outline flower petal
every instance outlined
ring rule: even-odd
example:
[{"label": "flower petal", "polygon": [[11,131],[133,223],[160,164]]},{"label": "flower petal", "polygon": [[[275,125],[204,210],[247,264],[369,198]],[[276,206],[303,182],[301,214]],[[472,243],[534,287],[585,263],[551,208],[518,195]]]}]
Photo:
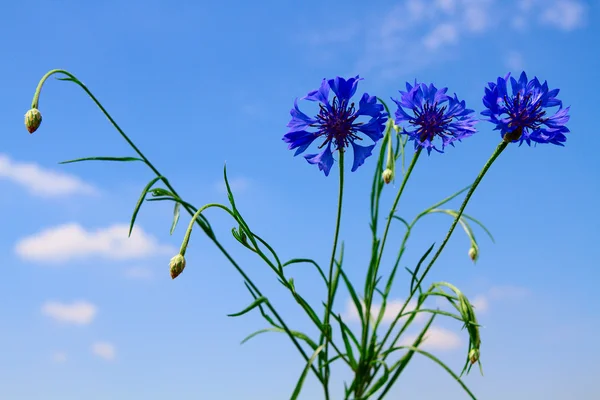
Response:
[{"label": "flower petal", "polygon": [[324,172],[326,177],[328,176],[334,161],[333,158],[329,142],[327,146],[320,154],[312,154],[304,156],[308,163],[313,164],[317,164],[320,170]]},{"label": "flower petal", "polygon": [[372,151],[375,145],[365,146],[360,146],[356,144],[352,141],[351,143],[353,148],[354,156],[353,165],[351,171],[353,172],[357,170],[357,168],[364,164],[366,158],[372,155]]}]

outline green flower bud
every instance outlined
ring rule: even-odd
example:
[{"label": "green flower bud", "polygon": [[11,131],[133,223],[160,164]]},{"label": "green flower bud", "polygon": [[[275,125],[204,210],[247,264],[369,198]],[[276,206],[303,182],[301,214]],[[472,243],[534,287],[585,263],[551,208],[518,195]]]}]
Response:
[{"label": "green flower bud", "polygon": [[31,108],[25,115],[25,125],[27,129],[30,134],[35,132],[39,127],[41,124],[42,120],[42,116],[40,112],[37,108]]},{"label": "green flower bud", "polygon": [[182,273],[186,265],[186,261],[183,255],[179,254],[175,255],[170,261],[170,274],[172,279],[174,279]]},{"label": "green flower bud", "polygon": [[394,176],[392,169],[386,168],[382,174],[383,179],[386,184],[388,184],[393,180]]},{"label": "green flower bud", "polygon": [[474,246],[470,248],[468,254],[470,259],[474,262],[476,262],[478,258],[479,255],[477,247]]},{"label": "green flower bud", "polygon": [[469,359],[471,363],[471,364],[475,364],[478,360],[480,355],[479,352],[479,350],[475,348],[474,348],[470,350],[469,355]]}]

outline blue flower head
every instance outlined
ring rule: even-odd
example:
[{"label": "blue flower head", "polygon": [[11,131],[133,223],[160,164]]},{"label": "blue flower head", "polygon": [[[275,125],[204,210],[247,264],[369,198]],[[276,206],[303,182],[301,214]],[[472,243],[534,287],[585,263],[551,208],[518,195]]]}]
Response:
[{"label": "blue flower head", "polygon": [[[311,164],[316,164],[328,176],[333,164],[333,151],[342,151],[351,144],[354,156],[352,172],[363,164],[366,158],[370,156],[375,145],[361,146],[355,142],[364,139],[357,134],[362,133],[370,138],[375,143],[383,137],[384,126],[387,119],[387,113],[383,112],[383,105],[377,103],[377,98],[364,93],[359,102],[358,111],[354,103],[349,102],[356,92],[358,82],[363,79],[358,76],[347,80],[340,77],[333,79],[323,80],[319,89],[310,92],[302,99],[319,102],[320,111],[316,117],[310,117],[299,110],[297,98],[291,111],[292,120],[286,126],[291,130],[283,136],[283,141],[289,144],[288,149],[296,149],[295,156],[302,153],[319,137],[323,137],[324,141],[318,146],[324,150],[317,154],[308,154],[303,157]],[[360,116],[371,117],[367,122],[356,122]],[[333,100],[329,102],[329,95],[330,89],[334,94]],[[311,127],[315,131],[308,131]]]},{"label": "blue flower head", "polygon": [[[414,86],[407,82],[405,91],[400,91],[401,96],[400,100],[391,99],[397,104],[398,108],[395,114],[395,123],[398,125],[405,124],[403,131],[415,144],[415,149],[426,148],[429,155],[432,149],[442,153],[445,146],[450,145],[454,146],[454,142],[472,135],[476,130],[474,126],[477,121],[472,117],[473,111],[465,107],[465,102],[458,99],[456,94],[452,97],[446,95],[447,88],[437,89],[432,83],[428,86],[424,84],[419,84],[415,81]],[[438,136],[441,140],[441,149],[437,148],[433,140]]]},{"label": "blue flower head", "polygon": [[[496,83],[490,82],[485,90],[485,94],[483,98],[483,103],[486,108],[481,114],[488,117],[488,120],[496,125],[495,130],[500,130],[502,136],[506,141],[515,142],[519,141],[520,145],[525,141],[529,146],[532,140],[537,143],[550,143],[562,146],[566,139],[565,133],[570,131],[565,125],[569,119],[569,107],[562,109],[562,102],[556,98],[559,89],[549,90],[547,82],[541,84],[536,76],[529,82],[526,73],[522,72],[518,81],[509,74],[504,78],[499,77]],[[547,116],[547,108],[558,106],[560,107],[553,116]],[[507,84],[510,78],[512,95],[508,94]]]}]

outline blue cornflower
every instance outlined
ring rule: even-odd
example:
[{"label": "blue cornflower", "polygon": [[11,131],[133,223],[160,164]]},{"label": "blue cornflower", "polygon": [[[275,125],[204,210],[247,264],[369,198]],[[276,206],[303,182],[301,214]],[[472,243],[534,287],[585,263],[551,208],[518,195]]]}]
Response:
[{"label": "blue cornflower", "polygon": [[[340,77],[333,79],[323,80],[319,89],[310,92],[303,99],[319,102],[320,111],[317,116],[313,118],[308,116],[299,110],[297,98],[291,111],[292,120],[286,125],[291,130],[283,136],[284,142],[289,143],[288,149],[296,149],[295,156],[305,151],[315,139],[322,137],[326,140],[318,146],[325,149],[320,153],[304,155],[305,159],[311,164],[317,164],[327,177],[333,164],[333,151],[344,151],[347,146],[352,145],[354,156],[352,172],[363,164],[366,158],[370,156],[375,145],[361,146],[355,142],[364,138],[358,136],[358,132],[362,132],[375,143],[383,137],[384,126],[387,119],[387,113],[383,112],[383,105],[377,103],[377,98],[364,93],[359,102],[358,111],[350,100],[356,91],[358,82],[363,79],[358,76],[347,80]],[[361,116],[368,116],[372,118],[367,122],[355,122]],[[334,93],[333,101],[329,103],[329,93],[331,89]],[[315,128],[317,131],[309,132],[307,128]]]},{"label": "blue cornflower", "polygon": [[[535,76],[533,80],[528,81],[526,73],[522,72],[518,81],[508,74],[505,78],[499,77],[496,83],[490,82],[483,98],[483,103],[486,108],[481,114],[489,117],[489,121],[497,125],[495,130],[500,130],[504,140],[514,142],[520,141],[520,145],[525,141],[529,146],[531,141],[538,143],[550,143],[562,146],[566,139],[565,133],[570,131],[565,125],[569,119],[569,107],[562,109],[562,102],[556,98],[559,89],[549,90],[547,82],[541,84]],[[560,106],[554,115],[548,117],[546,109],[555,106]],[[512,96],[507,93],[507,82],[510,76]]]},{"label": "blue cornflower", "polygon": [[[445,146],[450,145],[454,146],[454,142],[470,136],[477,131],[474,126],[477,121],[472,116],[474,111],[466,108],[464,101],[459,101],[456,94],[452,97],[446,95],[447,88],[437,89],[432,83],[428,86],[424,84],[419,84],[415,81],[414,86],[407,82],[406,86],[407,92],[400,91],[401,96],[400,100],[391,99],[397,104],[398,108],[395,114],[395,122],[398,126],[403,122],[407,122],[409,126],[404,128],[403,133],[407,134],[415,143],[415,149],[424,148],[430,153],[432,149],[442,153]],[[436,136],[441,137],[441,150],[436,147],[433,141]],[[411,110],[412,116],[406,112]]]}]

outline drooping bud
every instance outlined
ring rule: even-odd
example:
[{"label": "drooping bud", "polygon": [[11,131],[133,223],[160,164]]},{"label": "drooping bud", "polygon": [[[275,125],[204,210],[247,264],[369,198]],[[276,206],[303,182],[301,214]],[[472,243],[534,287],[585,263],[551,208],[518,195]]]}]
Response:
[{"label": "drooping bud", "polygon": [[391,169],[387,168],[386,168],[382,174],[383,179],[386,184],[389,184],[393,179],[393,172]]},{"label": "drooping bud", "polygon": [[474,262],[476,262],[478,258],[479,255],[478,250],[476,246],[474,246],[470,248],[468,254],[470,259]]},{"label": "drooping bud", "polygon": [[186,261],[183,255],[179,254],[175,255],[170,261],[170,274],[172,279],[174,279],[182,273],[186,265]]},{"label": "drooping bud", "polygon": [[34,133],[40,126],[42,121],[42,116],[40,112],[37,108],[31,108],[25,115],[25,125],[27,129],[30,134]]},{"label": "drooping bud", "polygon": [[475,348],[474,348],[470,350],[469,355],[469,359],[471,363],[471,364],[475,364],[479,359],[479,350]]}]

